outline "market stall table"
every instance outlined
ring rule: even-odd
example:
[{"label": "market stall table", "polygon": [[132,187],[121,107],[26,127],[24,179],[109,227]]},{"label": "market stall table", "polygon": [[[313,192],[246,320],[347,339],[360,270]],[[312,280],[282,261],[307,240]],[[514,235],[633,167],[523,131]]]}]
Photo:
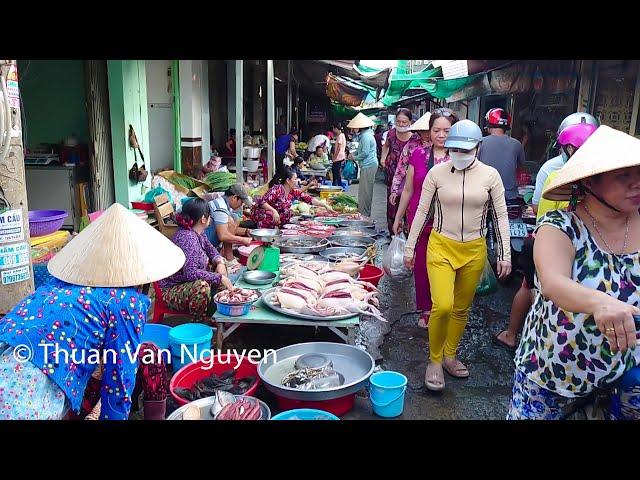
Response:
[{"label": "market stall table", "polygon": [[[286,316],[272,310],[263,304],[263,300],[259,299],[251,308],[248,314],[238,317],[232,317],[216,312],[212,317],[217,324],[216,345],[218,349],[222,348],[223,341],[227,338],[242,324],[263,324],[320,327],[326,327],[346,342],[353,345],[360,325],[359,314],[344,320],[322,321],[312,321]],[[260,286],[246,283],[241,278],[234,283],[236,287],[264,291],[272,288],[272,284]],[[338,329],[347,329],[347,334]],[[279,280],[278,276],[275,281]]]}]

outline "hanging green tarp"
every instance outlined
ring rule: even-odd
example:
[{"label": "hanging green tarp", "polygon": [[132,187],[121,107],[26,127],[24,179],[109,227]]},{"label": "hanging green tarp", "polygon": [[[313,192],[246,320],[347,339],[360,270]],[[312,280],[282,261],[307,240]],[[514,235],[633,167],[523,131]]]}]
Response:
[{"label": "hanging green tarp", "polygon": [[[392,107],[402,100],[407,90],[423,90],[436,99],[446,99],[466,87],[479,77],[482,73],[471,76],[449,80],[442,79],[442,71],[440,67],[435,68],[430,64],[421,72],[410,73],[409,60],[398,60],[397,65],[392,71],[389,81],[389,85],[381,100],[383,107]],[[382,108],[366,109],[354,109],[333,104],[334,114],[345,117],[352,116],[358,112],[373,113],[382,110]],[[358,69],[363,73],[371,73],[379,70],[359,64]]]},{"label": "hanging green tarp", "polygon": [[358,113],[362,112],[366,115],[372,115],[376,114],[384,108],[380,107],[375,107],[368,109],[356,109],[338,103],[332,102],[331,105],[334,115],[338,117],[348,118],[350,119],[354,117]]},{"label": "hanging green tarp", "polygon": [[414,73],[409,73],[409,62],[405,60],[399,60],[397,68],[393,69],[389,83],[389,87],[382,99],[382,103],[386,106],[392,106],[402,99],[406,91],[411,90],[424,90],[433,97],[439,99],[446,99],[458,91],[463,89],[477,78],[481,74],[449,80],[442,79],[442,69],[439,67],[435,68],[431,65],[427,66],[424,70]]},{"label": "hanging green tarp", "polygon": [[389,87],[382,99],[382,103],[386,106],[391,106],[401,99],[405,92],[410,89],[422,89],[427,91],[434,90],[434,81],[433,77],[442,76],[441,68],[429,68],[423,71],[412,74],[408,72],[408,66],[402,61],[398,61],[398,68],[393,70],[390,78]]},{"label": "hanging green tarp", "polygon": [[445,99],[453,95],[454,93],[463,89],[477,78],[483,74],[448,80],[438,80],[428,85],[426,91],[435,98],[441,99]]}]

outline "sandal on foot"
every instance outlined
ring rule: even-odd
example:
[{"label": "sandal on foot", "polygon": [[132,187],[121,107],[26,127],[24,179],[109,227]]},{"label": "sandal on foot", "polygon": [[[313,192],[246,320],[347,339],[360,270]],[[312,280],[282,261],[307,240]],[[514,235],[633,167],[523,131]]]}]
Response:
[{"label": "sandal on foot", "polygon": [[418,322],[418,327],[420,328],[427,329],[431,312],[429,311],[424,311],[420,316]]},{"label": "sandal on foot", "polygon": [[492,337],[492,343],[496,345],[504,348],[512,352],[515,352],[517,348],[517,345],[513,345],[513,346],[508,344],[499,338],[502,333],[506,332],[506,330],[502,330],[497,334]]},{"label": "sandal on foot", "polygon": [[[443,360],[442,365],[443,369],[450,375],[455,378],[468,378],[470,374],[467,368],[463,363],[456,359],[452,362],[447,360]],[[451,367],[447,365],[447,362],[453,363],[453,366]]]},{"label": "sandal on foot", "polygon": [[[442,364],[438,364],[431,362],[427,367],[425,375],[425,385],[429,391],[442,391],[445,386],[444,375],[442,371]],[[440,369],[438,369],[438,365],[440,365]]]}]

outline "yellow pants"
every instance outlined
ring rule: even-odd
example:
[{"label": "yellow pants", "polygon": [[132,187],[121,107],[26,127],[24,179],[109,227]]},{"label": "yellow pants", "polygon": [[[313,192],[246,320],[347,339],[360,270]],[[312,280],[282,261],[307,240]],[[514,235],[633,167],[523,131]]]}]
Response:
[{"label": "yellow pants", "polygon": [[458,344],[463,334],[468,318],[468,311],[473,301],[476,289],[486,262],[487,255],[486,240],[482,238],[467,242],[459,242],[445,237],[433,230],[430,237],[427,252],[427,267],[433,305],[429,321],[429,339],[430,361],[441,362],[444,356],[450,358],[455,357]]}]

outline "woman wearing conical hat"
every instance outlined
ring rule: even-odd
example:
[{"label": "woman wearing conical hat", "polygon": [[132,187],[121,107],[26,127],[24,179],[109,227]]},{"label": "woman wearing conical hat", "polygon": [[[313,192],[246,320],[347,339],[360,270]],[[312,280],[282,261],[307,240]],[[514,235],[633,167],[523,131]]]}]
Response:
[{"label": "woman wearing conical hat", "polygon": [[586,397],[598,388],[606,388],[623,379],[619,385],[621,409],[615,416],[640,419],[640,386],[637,381],[627,382],[629,371],[640,365],[640,349],[637,345],[639,322],[633,321],[640,312],[640,140],[606,126],[600,126],[559,171],[557,175],[544,190],[543,197],[548,200],[569,201],[569,211],[553,210],[538,220],[534,250],[536,297],[527,317],[515,360],[516,367],[509,419],[559,419],[575,405],[576,400]]},{"label": "woman wearing conical hat", "polygon": [[54,280],[36,290],[0,320],[0,419],[61,419],[70,408],[77,413],[80,409],[84,392],[90,377],[101,362],[105,368],[101,390],[101,419],[121,420],[128,419],[137,366],[137,351],[146,321],[150,301],[140,287],[169,276],[180,269],[186,260],[183,252],[165,237],[119,204],[114,204],[77,236],[49,262],[48,269]]},{"label": "woman wearing conical hat", "polygon": [[349,123],[347,127],[359,131],[358,147],[356,153],[350,155],[350,159],[356,160],[360,168],[360,177],[358,191],[358,205],[360,213],[366,217],[371,216],[371,209],[375,177],[378,167],[378,162],[376,148],[376,143],[373,132],[371,128],[375,123],[362,113],[358,113]]}]

